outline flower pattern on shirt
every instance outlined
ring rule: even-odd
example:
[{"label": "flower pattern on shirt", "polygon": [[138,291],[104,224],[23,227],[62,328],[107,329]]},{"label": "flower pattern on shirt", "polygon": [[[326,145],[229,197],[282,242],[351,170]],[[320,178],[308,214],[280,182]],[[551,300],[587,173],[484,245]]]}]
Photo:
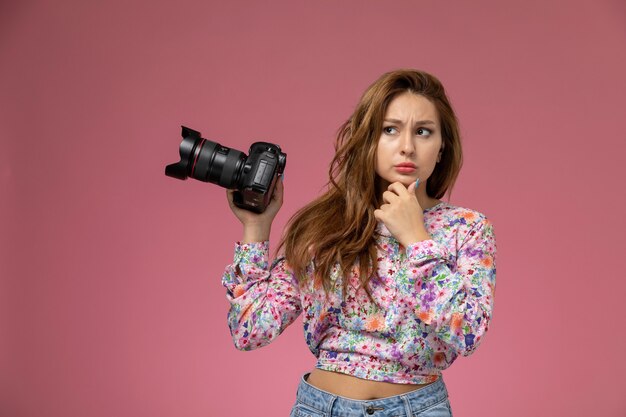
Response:
[{"label": "flower pattern on shirt", "polygon": [[[312,353],[318,358],[317,367],[377,381],[418,384],[432,382],[461,355],[466,356],[475,351],[488,329],[494,305],[496,269],[495,264],[496,247],[493,226],[485,216],[475,211],[442,202],[430,209],[424,210],[424,223],[432,238],[403,248],[381,222],[377,226],[378,268],[370,283],[371,300],[360,286],[358,265],[350,270],[347,294],[343,294],[342,275],[337,265],[330,273],[335,290],[326,295],[319,281],[310,279],[299,285],[292,271],[282,257],[269,264],[269,241],[235,245],[234,263],[227,266],[222,279],[231,307],[228,314],[228,322],[235,346],[242,350],[251,350],[268,344],[302,313],[305,340]],[[308,266],[307,274],[313,276],[313,266]]]}]

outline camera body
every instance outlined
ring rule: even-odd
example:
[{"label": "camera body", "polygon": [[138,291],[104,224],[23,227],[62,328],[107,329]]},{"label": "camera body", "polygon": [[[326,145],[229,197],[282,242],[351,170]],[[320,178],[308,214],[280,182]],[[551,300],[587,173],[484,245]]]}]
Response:
[{"label": "camera body", "polygon": [[215,142],[202,138],[201,133],[182,125],[182,141],[179,149],[181,160],[175,164],[166,165],[165,174],[171,177],[184,180],[190,177],[205,182],[213,183],[225,188],[234,189],[233,201],[236,206],[258,213],[264,212],[271,199],[276,181],[283,174],[286,163],[286,154],[282,152],[280,146],[266,142],[256,142],[251,145],[248,154],[221,145]]}]

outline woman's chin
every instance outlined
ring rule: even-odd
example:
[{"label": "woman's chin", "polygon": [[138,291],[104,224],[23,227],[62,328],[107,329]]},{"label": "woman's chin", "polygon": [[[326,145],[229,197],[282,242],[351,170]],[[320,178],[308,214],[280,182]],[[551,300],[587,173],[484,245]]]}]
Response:
[{"label": "woman's chin", "polygon": [[385,187],[392,183],[398,182],[402,184],[406,187],[408,188],[410,184],[411,184],[417,180],[417,178],[413,178],[408,176],[401,175],[403,176],[399,176],[387,179],[384,179],[380,177],[378,178],[380,182],[381,185],[385,185]]},{"label": "woman's chin", "polygon": [[402,183],[404,186],[408,188],[410,184],[414,183],[415,182],[417,178],[403,177],[399,179],[398,178],[398,182]]}]

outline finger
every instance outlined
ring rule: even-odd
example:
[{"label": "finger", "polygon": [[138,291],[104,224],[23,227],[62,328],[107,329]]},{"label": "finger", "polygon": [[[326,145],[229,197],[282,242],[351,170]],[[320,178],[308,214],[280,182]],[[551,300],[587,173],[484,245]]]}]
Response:
[{"label": "finger", "polygon": [[394,182],[388,186],[388,191],[392,191],[393,192],[399,196],[401,196],[407,193],[407,187],[405,187],[402,183],[398,182]]},{"label": "finger", "polygon": [[418,180],[416,182],[412,182],[407,189],[408,193],[411,194],[415,194],[415,191],[417,186],[416,184]]},{"label": "finger", "polygon": [[275,185],[271,200],[272,201],[276,201],[280,204],[282,205],[284,188],[282,181],[278,180]]},{"label": "finger", "polygon": [[391,203],[397,200],[399,197],[398,195],[391,191],[385,191],[383,194],[383,201],[386,203]]},{"label": "finger", "polygon": [[283,178],[278,178],[276,182],[277,183],[275,187],[275,192],[282,202],[282,199],[284,191],[284,185],[282,179]]},{"label": "finger", "polygon": [[383,213],[391,208],[391,204],[383,204],[376,210],[378,210]]},{"label": "finger", "polygon": [[242,209],[235,205],[234,200],[234,193],[238,190],[232,189],[227,189],[227,199],[230,207],[232,211],[240,210]]}]

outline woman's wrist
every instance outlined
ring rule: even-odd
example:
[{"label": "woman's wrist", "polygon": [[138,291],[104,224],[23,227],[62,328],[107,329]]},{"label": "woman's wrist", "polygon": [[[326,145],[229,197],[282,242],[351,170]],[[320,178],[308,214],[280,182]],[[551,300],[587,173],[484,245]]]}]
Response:
[{"label": "woman's wrist", "polygon": [[240,243],[244,243],[263,242],[269,240],[270,233],[271,229],[271,225],[244,225],[244,230],[243,237]]},{"label": "woman's wrist", "polygon": [[432,236],[425,230],[427,229],[422,229],[418,231],[417,231],[409,236],[408,236],[401,242],[400,242],[404,247],[408,247],[409,245],[417,243],[423,241],[432,239]]}]

